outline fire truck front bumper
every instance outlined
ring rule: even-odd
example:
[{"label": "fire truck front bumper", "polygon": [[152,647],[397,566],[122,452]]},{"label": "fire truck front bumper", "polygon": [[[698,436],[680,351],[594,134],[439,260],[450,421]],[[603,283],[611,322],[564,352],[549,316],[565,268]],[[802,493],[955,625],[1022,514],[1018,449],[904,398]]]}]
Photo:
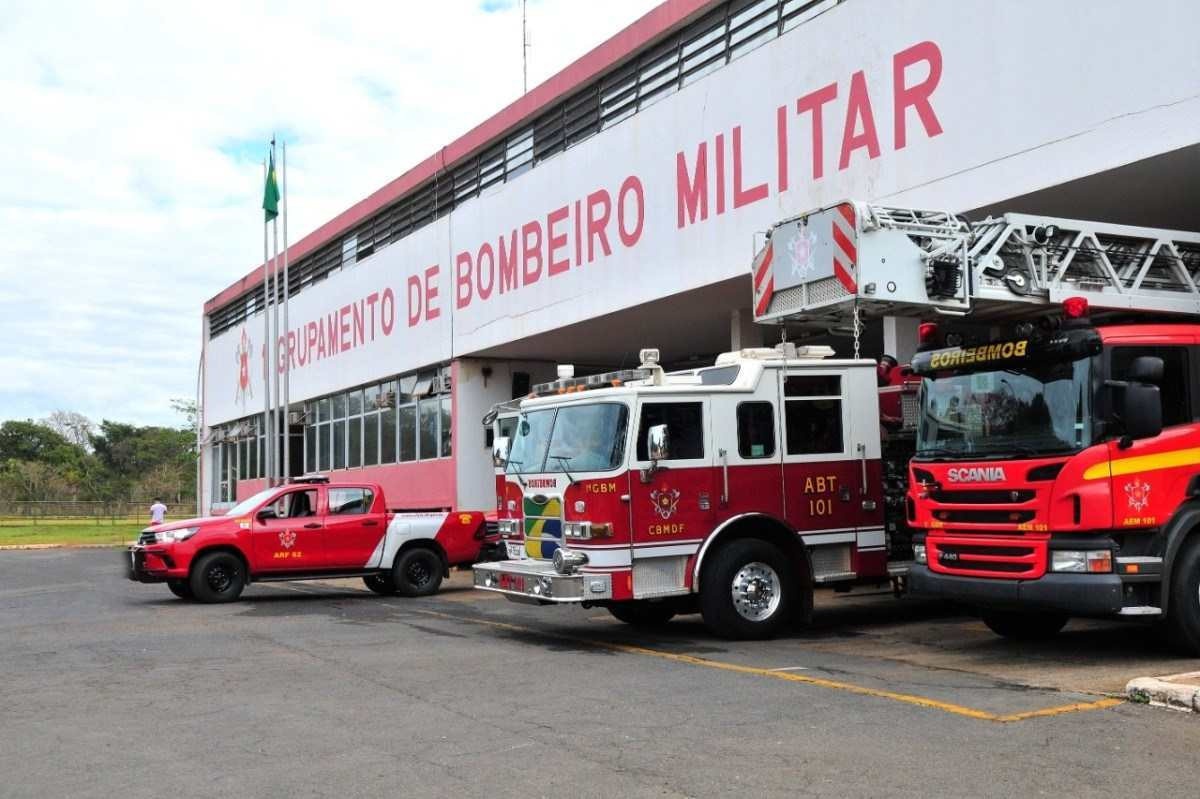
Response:
[{"label": "fire truck front bumper", "polygon": [[576,603],[606,600],[612,597],[611,575],[605,574],[594,574],[580,573],[562,574],[556,571],[551,562],[535,560],[509,560],[496,562],[480,563],[473,566],[474,585],[477,589],[499,593],[513,601],[538,605]]},{"label": "fire truck front bumper", "polygon": [[129,580],[145,583],[160,583],[172,579],[186,578],[187,573],[186,567],[181,568],[172,555],[165,547],[146,547],[139,544],[127,548],[124,553],[125,574]]},{"label": "fire truck front bumper", "polygon": [[1054,611],[1075,616],[1100,617],[1117,615],[1123,607],[1123,581],[1117,574],[1062,574],[1048,573],[1040,578],[1029,580],[965,577],[935,573],[926,565],[912,564],[908,574],[908,587],[914,595],[942,598],[986,608]]}]

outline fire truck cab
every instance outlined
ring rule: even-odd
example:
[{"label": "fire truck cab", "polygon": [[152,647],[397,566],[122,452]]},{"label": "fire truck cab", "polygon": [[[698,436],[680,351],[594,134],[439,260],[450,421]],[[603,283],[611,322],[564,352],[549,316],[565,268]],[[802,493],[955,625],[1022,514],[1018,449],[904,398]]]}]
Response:
[{"label": "fire truck cab", "polygon": [[875,361],[834,359],[831,348],[787,345],[722,354],[711,367],[665,374],[655,350],[643,350],[640,369],[544,383],[522,402],[511,442],[500,437],[496,451],[506,464],[498,511],[501,534],[521,558],[474,566],[475,586],[525,603],[605,606],[620,620],[635,624],[663,623],[676,614],[699,611],[715,634],[738,638],[769,637],[788,619],[805,619],[811,612],[813,586],[890,581],[883,512],[877,372]]}]

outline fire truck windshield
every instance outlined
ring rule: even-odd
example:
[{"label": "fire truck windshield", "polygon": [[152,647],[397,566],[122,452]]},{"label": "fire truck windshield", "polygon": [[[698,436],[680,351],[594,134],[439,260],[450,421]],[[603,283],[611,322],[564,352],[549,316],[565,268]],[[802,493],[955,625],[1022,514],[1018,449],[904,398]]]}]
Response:
[{"label": "fire truck windshield", "polygon": [[1032,365],[1018,369],[955,373],[925,379],[920,392],[920,412],[917,437],[917,457],[1019,457],[1078,451],[1092,443],[1092,425],[1089,358]]},{"label": "fire truck windshield", "polygon": [[506,467],[506,472],[520,474],[551,473],[575,473],[613,470],[623,463],[627,427],[628,409],[621,403],[596,403],[583,405],[571,405],[555,409],[535,410],[521,415],[517,424]]}]

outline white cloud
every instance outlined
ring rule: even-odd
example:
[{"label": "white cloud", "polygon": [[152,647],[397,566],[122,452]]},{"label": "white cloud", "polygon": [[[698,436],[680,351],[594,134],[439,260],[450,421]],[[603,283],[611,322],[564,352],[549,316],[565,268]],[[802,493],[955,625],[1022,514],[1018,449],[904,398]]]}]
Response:
[{"label": "white cloud", "polygon": [[[409,1],[371,4],[279,3],[7,3],[0,11],[0,106],[7,110],[0,145],[0,419],[46,416],[56,408],[138,423],[177,423],[168,398],[194,396],[202,302],[252,269],[261,257],[261,158],[272,130],[287,136],[291,240],[295,241],[514,100],[521,91],[520,4],[514,0],[445,0],[436,4]],[[654,0],[533,0],[529,5],[531,87],[655,6]]]}]

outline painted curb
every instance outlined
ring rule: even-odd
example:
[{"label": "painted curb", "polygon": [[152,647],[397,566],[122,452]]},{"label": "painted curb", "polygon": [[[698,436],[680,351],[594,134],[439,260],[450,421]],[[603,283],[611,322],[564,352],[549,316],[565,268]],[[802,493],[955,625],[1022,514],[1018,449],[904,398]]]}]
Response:
[{"label": "painted curb", "polygon": [[114,543],[110,544],[34,544],[12,545],[0,545],[0,551],[23,551],[42,550],[65,549],[109,549],[128,546],[130,544],[124,543]]},{"label": "painted curb", "polygon": [[1191,672],[1158,678],[1146,677],[1131,680],[1126,687],[1126,695],[1131,701],[1185,711],[1200,712],[1200,672]]}]

